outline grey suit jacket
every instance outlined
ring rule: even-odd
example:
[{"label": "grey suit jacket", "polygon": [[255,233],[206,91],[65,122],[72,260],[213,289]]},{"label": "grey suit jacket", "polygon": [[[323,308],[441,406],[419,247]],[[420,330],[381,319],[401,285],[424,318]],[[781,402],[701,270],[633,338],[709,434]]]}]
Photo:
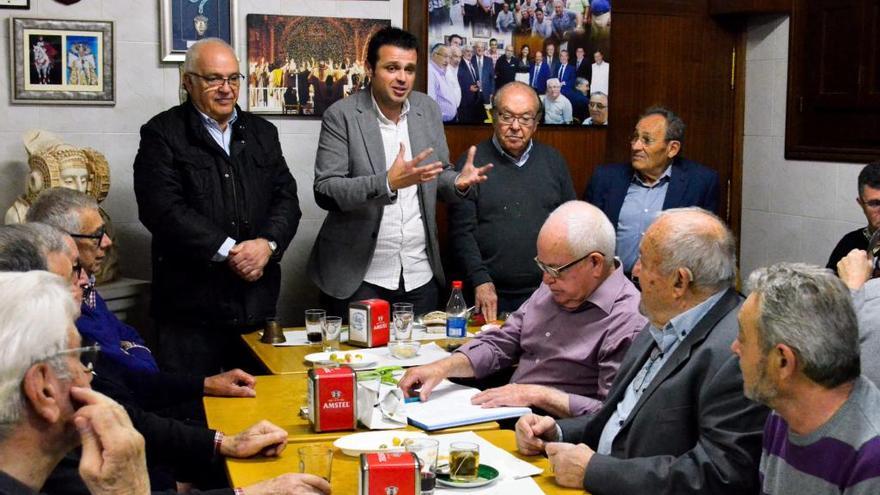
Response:
[{"label": "grey suit jacket", "polygon": [[[595,454],[589,463],[583,482],[584,489],[595,495],[660,494],[743,494],[758,493],[758,462],[760,458],[763,427],[768,410],[744,397],[742,377],[737,357],[729,349],[738,332],[737,314],[743,298],[729,289],[678,347],[643,394],[613,442],[611,456]],[[649,357],[653,344],[650,332],[644,331],[638,335],[624,358],[605,404],[595,416],[559,420],[565,442],[584,443],[595,449],[607,421],[624,395],[627,387]]]},{"label": "grey suit jacket", "polygon": [[[317,205],[328,212],[312,250],[308,264],[308,276],[323,292],[338,299],[348,299],[362,283],[373,256],[384,207],[396,200],[388,195],[386,161],[383,144],[370,89],[366,88],[350,97],[337,101],[324,113],[315,165],[314,194]],[[429,147],[434,150],[424,163],[439,161],[449,165],[448,151],[439,106],[423,93],[412,92],[409,97],[408,129],[413,156]],[[426,235],[426,252],[436,280],[441,284],[445,284],[440,257],[435,216],[438,191],[444,200],[454,202],[462,198],[455,192],[454,181],[457,173],[449,168],[437,180],[418,185],[418,199]]]}]

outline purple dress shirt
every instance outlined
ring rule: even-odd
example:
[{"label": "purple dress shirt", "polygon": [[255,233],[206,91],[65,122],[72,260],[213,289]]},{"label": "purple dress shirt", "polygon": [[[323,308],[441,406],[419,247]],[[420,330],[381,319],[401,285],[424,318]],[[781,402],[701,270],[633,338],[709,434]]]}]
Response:
[{"label": "purple dress shirt", "polygon": [[509,317],[500,329],[482,333],[456,352],[462,352],[470,361],[476,377],[481,378],[519,362],[511,379],[511,383],[546,385],[568,393],[571,416],[590,414],[598,410],[607,395],[622,359],[636,335],[646,327],[647,319],[639,313],[640,293],[624,275],[621,268],[617,268],[588,298],[578,310],[568,312],[555,302],[548,286],[542,283],[527,301]]}]

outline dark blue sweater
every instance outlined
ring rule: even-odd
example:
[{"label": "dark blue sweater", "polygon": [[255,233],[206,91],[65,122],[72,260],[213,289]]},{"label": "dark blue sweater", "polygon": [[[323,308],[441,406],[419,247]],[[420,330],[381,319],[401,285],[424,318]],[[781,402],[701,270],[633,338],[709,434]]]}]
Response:
[{"label": "dark blue sweater", "polygon": [[144,348],[138,347],[123,351],[121,347],[121,341],[128,341],[142,346],[146,345],[136,330],[122,322],[110,311],[100,294],[96,292],[96,304],[94,309],[90,308],[84,301],[81,307],[81,315],[76,322],[76,327],[84,339],[101,345],[101,360],[106,359],[123,368],[135,371],[155,373],[159,371],[158,366],[150,351]]}]

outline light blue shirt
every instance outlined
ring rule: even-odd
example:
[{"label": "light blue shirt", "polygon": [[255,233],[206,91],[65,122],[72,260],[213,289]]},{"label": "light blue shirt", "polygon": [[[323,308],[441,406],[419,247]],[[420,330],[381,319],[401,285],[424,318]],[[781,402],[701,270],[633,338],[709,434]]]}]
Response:
[{"label": "light blue shirt", "polygon": [[643,182],[638,173],[634,173],[632,181],[629,186],[620,211],[616,234],[617,256],[621,259],[625,273],[631,273],[634,266],[639,256],[639,246],[644,233],[662,210],[671,177],[672,166],[668,166],[666,170],[656,183],[648,185]]},{"label": "light blue shirt", "polygon": [[530,140],[528,145],[526,149],[520,157],[516,158],[509,154],[503,149],[495,136],[493,134],[492,142],[496,149],[500,154],[518,167],[522,167],[528,160],[534,143]]},{"label": "light blue shirt", "polygon": [[[205,114],[196,108],[200,116],[203,125],[214,141],[225,151],[227,155],[230,155],[230,147],[232,131],[232,124],[238,119],[237,109],[234,108],[232,116],[227,123],[225,130],[222,130],[220,124],[214,119]],[[217,250],[211,261],[218,262],[224,262],[228,257],[230,249],[235,246],[236,241],[228,236]]]},{"label": "light blue shirt", "polygon": [[680,344],[690,333],[697,324],[720,299],[727,290],[723,289],[696,306],[671,319],[661,331],[652,325],[649,330],[659,350],[652,351],[650,358],[646,361],[640,370],[628,385],[623,398],[618,404],[604,427],[597,446],[596,453],[609,456],[614,441],[643,393],[648,387]]}]

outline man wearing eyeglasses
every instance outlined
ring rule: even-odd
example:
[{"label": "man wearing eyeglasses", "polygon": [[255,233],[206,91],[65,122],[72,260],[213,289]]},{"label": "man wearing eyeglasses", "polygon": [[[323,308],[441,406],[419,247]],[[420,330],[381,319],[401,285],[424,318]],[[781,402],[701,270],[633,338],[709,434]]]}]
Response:
[{"label": "man wearing eyeglasses", "polygon": [[[150,483],[146,468],[144,439],[132,426],[130,419],[118,404],[89,388],[91,376],[80,361],[81,354],[89,350],[82,347],[72,322],[78,309],[69,295],[66,280],[40,270],[24,273],[0,273],[0,371],[0,494],[26,494],[37,493],[58,463],[66,454],[81,445],[82,453],[78,466],[80,475],[92,495],[107,495],[124,492],[134,495],[150,494]],[[24,330],[30,338],[20,338]]]},{"label": "man wearing eyeglasses", "polygon": [[826,266],[837,273],[837,263],[854,249],[868,251],[870,238],[880,227],[880,160],[868,164],[860,172],[858,178],[858,195],[856,199],[867,221],[867,226],[848,233],[842,237],[833,250]]},{"label": "man wearing eyeglasses", "polygon": [[[484,331],[449,357],[428,365],[409,369],[399,383],[406,395],[419,395],[422,400],[427,400],[435,386],[446,377],[473,377],[481,379],[516,366],[508,385],[486,389],[472,398],[472,402],[486,407],[509,406],[528,406],[554,417],[564,417],[595,413],[601,407],[622,359],[634,337],[644,328],[646,320],[638,311],[640,296],[613,258],[614,230],[600,210],[584,202],[569,201],[556,208],[545,221],[537,237],[537,256],[532,261],[541,274],[541,285],[499,328]],[[512,209],[520,197],[511,197],[506,214],[520,219],[521,227],[510,229],[499,242],[520,243],[518,229],[527,234],[529,224],[523,217],[525,212]],[[544,194],[526,191],[526,195]]]},{"label": "man wearing eyeglasses", "polygon": [[[540,284],[541,274],[532,261],[538,232],[548,215],[559,205],[576,197],[565,159],[556,149],[532,139],[541,117],[541,104],[532,88],[521,82],[512,82],[500,88],[493,102],[493,137],[479,144],[474,159],[476,163],[493,163],[499,179],[477,185],[475,199],[451,205],[449,211],[450,241],[454,260],[475,290],[474,301],[476,308],[490,322],[496,320],[498,312],[514,312]],[[465,155],[459,158],[458,166],[462,167],[466,159]]]},{"label": "man wearing eyeglasses", "polygon": [[142,127],[140,147],[134,163],[134,186],[140,220],[152,234],[152,314],[157,323],[160,363],[168,371],[210,374],[240,366],[248,358],[238,336],[264,326],[266,319],[275,316],[281,277],[280,260],[297,229],[301,215],[295,183],[282,154],[277,130],[270,122],[239,109],[236,104],[243,77],[233,49],[220,39],[202,39],[190,47],[185,58],[183,83],[189,96],[187,101],[154,117]]},{"label": "man wearing eyeglasses", "polygon": [[763,426],[768,410],[743,396],[743,378],[737,358],[728,351],[738,332],[737,314],[743,300],[733,287],[736,278],[735,239],[730,231],[717,216],[699,208],[683,208],[663,212],[645,234],[635,270],[641,281],[641,309],[651,323],[636,337],[625,356],[603,406],[595,414],[559,420],[532,414],[521,417],[515,426],[518,450],[525,455],[548,454],[557,483],[563,487],[581,488],[595,495],[641,495],[736,494],[759,493],[758,472]]},{"label": "man wearing eyeglasses", "polygon": [[[661,211],[678,207],[697,206],[714,212],[718,209],[719,187],[719,176],[717,172],[680,156],[685,136],[685,125],[682,119],[670,110],[660,107],[651,107],[643,114],[636,125],[631,141],[631,162],[599,166],[591,177],[584,194],[584,199],[602,209],[615,227],[617,234],[617,256],[621,259],[626,273],[630,275],[638,257],[639,244],[646,230]],[[603,91],[594,82],[591,87],[594,92]]]},{"label": "man wearing eyeglasses", "polygon": [[608,96],[601,92],[595,92],[590,95],[588,106],[590,117],[583,122],[583,125],[608,125]]}]

